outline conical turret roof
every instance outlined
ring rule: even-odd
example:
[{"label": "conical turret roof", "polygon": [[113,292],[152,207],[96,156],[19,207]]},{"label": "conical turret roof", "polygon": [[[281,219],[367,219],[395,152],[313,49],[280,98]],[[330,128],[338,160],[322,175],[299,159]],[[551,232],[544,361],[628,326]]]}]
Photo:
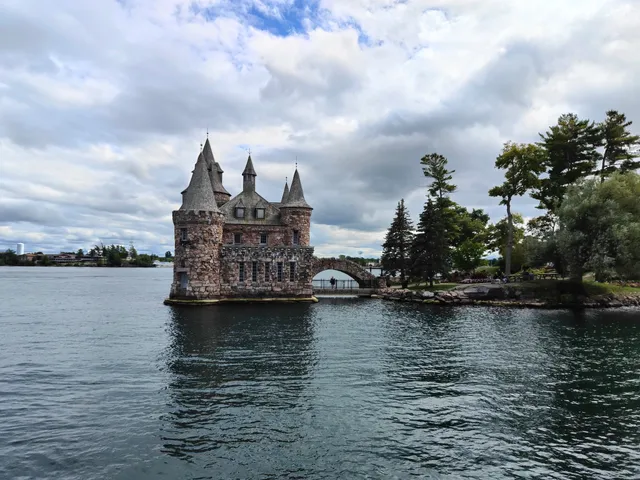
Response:
[{"label": "conical turret roof", "polygon": [[285,182],[284,190],[282,196],[281,203],[283,204],[287,202],[289,195],[289,189],[288,182]]},{"label": "conical turret roof", "polygon": [[210,144],[209,140],[207,137],[202,152],[209,174],[210,179],[214,193],[221,193],[230,195],[223,185],[221,179],[220,175],[223,171],[220,166],[215,160]]},{"label": "conical turret roof", "polygon": [[183,195],[183,202],[180,210],[189,210],[219,211],[215,199],[203,153],[201,153],[198,158],[189,185]]},{"label": "conical turret roof", "polygon": [[312,208],[306,201],[304,197],[303,189],[301,183],[299,174],[297,168],[296,169],[293,178],[288,197],[286,203],[281,207],[291,207],[308,208]]},{"label": "conical turret roof", "polygon": [[257,176],[257,175],[253,166],[251,155],[249,155],[247,161],[245,168],[242,174],[243,175],[250,175]]}]

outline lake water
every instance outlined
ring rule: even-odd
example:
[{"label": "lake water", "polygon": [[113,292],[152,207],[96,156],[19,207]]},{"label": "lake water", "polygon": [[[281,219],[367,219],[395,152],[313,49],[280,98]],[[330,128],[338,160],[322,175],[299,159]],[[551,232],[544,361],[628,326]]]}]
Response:
[{"label": "lake water", "polygon": [[0,268],[0,479],[174,479],[543,478],[640,478],[640,311],[626,310],[578,313],[480,308],[448,309],[367,299],[323,299],[319,304],[218,306],[198,308],[167,307],[161,304],[169,289],[171,269]]}]

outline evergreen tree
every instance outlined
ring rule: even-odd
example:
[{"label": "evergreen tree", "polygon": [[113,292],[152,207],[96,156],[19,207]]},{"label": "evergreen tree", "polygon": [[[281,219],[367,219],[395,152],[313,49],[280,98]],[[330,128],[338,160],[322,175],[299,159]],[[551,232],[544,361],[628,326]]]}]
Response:
[{"label": "evergreen tree", "polygon": [[544,158],[542,164],[547,175],[539,181],[538,188],[531,196],[540,201],[540,207],[555,213],[561,205],[567,187],[580,179],[593,173],[601,157],[597,150],[602,144],[602,136],[601,129],[591,121],[579,119],[576,114],[571,114],[560,115],[557,125],[551,127],[549,131],[544,134],[540,134],[541,140],[538,145],[544,149]]},{"label": "evergreen tree", "polygon": [[418,227],[411,250],[412,270],[413,275],[424,280],[428,280],[431,286],[433,286],[433,281],[437,273],[446,273],[449,256],[447,242],[442,233],[444,227],[440,211],[430,198],[425,205],[424,209],[420,216]]},{"label": "evergreen tree", "polygon": [[602,163],[600,171],[601,180],[604,181],[605,177],[618,170],[622,172],[637,170],[640,166],[640,161],[634,160],[640,156],[638,152],[638,147],[640,147],[640,136],[632,135],[627,128],[631,126],[632,121],[627,121],[625,115],[614,110],[606,111],[606,119],[599,125],[604,143],[604,153],[602,157]]},{"label": "evergreen tree", "polygon": [[433,207],[438,210],[437,221],[435,225],[439,229],[436,233],[441,243],[441,253],[446,259],[442,264],[443,269],[441,273],[445,274],[449,264],[450,250],[451,245],[456,245],[460,243],[460,233],[461,227],[459,206],[449,198],[450,194],[456,191],[457,186],[451,183],[452,175],[456,171],[447,169],[448,160],[443,155],[432,153],[422,157],[423,172],[426,177],[432,179],[428,192],[432,199]]},{"label": "evergreen tree", "polygon": [[397,207],[394,219],[387,233],[383,247],[383,251],[381,261],[383,269],[394,274],[398,270],[403,288],[406,288],[408,282],[407,277],[409,266],[411,245],[413,240],[413,226],[402,198]]}]

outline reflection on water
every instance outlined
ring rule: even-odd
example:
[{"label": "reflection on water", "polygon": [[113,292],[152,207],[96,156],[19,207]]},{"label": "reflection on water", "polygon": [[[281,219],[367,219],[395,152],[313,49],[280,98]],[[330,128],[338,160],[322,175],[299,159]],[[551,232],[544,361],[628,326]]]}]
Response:
[{"label": "reflection on water", "polygon": [[318,304],[240,305],[193,308],[165,307],[162,303],[171,275],[171,269],[92,269],[0,269],[0,289],[4,294],[0,325],[0,478],[95,479],[330,479],[445,478],[640,479],[640,310],[589,311],[580,313],[490,308],[447,308],[364,299],[323,298]]},{"label": "reflection on water", "polygon": [[300,396],[304,394],[313,360],[313,326],[309,304],[249,306],[222,306],[195,308],[171,307],[170,343],[166,366],[171,373],[167,391],[172,402],[170,412],[164,417],[163,452],[186,460],[204,452],[218,450],[222,452],[232,450],[266,435],[273,440],[292,444],[296,439],[289,436],[292,411],[301,406]]}]

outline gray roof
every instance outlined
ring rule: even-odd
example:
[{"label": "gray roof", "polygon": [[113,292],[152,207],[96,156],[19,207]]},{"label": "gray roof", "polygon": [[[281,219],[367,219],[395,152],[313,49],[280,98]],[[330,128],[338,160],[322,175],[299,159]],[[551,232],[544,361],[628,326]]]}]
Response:
[{"label": "gray roof", "polygon": [[179,210],[190,210],[219,211],[215,200],[213,191],[207,169],[206,162],[202,153],[198,157],[189,185],[183,195],[183,203]]},{"label": "gray roof", "polygon": [[289,189],[288,182],[285,182],[284,190],[283,193],[281,201],[282,204],[286,203],[289,196]]},{"label": "gray roof", "polygon": [[[225,222],[229,224],[245,224],[280,225],[280,214],[279,210],[274,204],[269,202],[255,191],[243,191],[220,207],[220,211],[224,213],[226,218]],[[241,219],[235,218],[235,207],[245,207],[245,217]],[[265,219],[260,219],[255,218],[255,207],[265,208]]]},{"label": "gray roof", "polygon": [[287,207],[312,208],[305,200],[299,174],[297,168],[296,168],[292,182],[287,200],[281,207],[282,208]]},{"label": "gray roof", "polygon": [[219,174],[223,172],[219,164],[215,160],[210,144],[209,140],[207,137],[202,152],[209,174],[210,180],[214,193],[221,193],[230,195],[223,185]]},{"label": "gray roof", "polygon": [[252,160],[250,155],[249,154],[245,168],[242,174],[243,176],[246,175],[250,175],[257,176],[257,175],[253,166]]}]

